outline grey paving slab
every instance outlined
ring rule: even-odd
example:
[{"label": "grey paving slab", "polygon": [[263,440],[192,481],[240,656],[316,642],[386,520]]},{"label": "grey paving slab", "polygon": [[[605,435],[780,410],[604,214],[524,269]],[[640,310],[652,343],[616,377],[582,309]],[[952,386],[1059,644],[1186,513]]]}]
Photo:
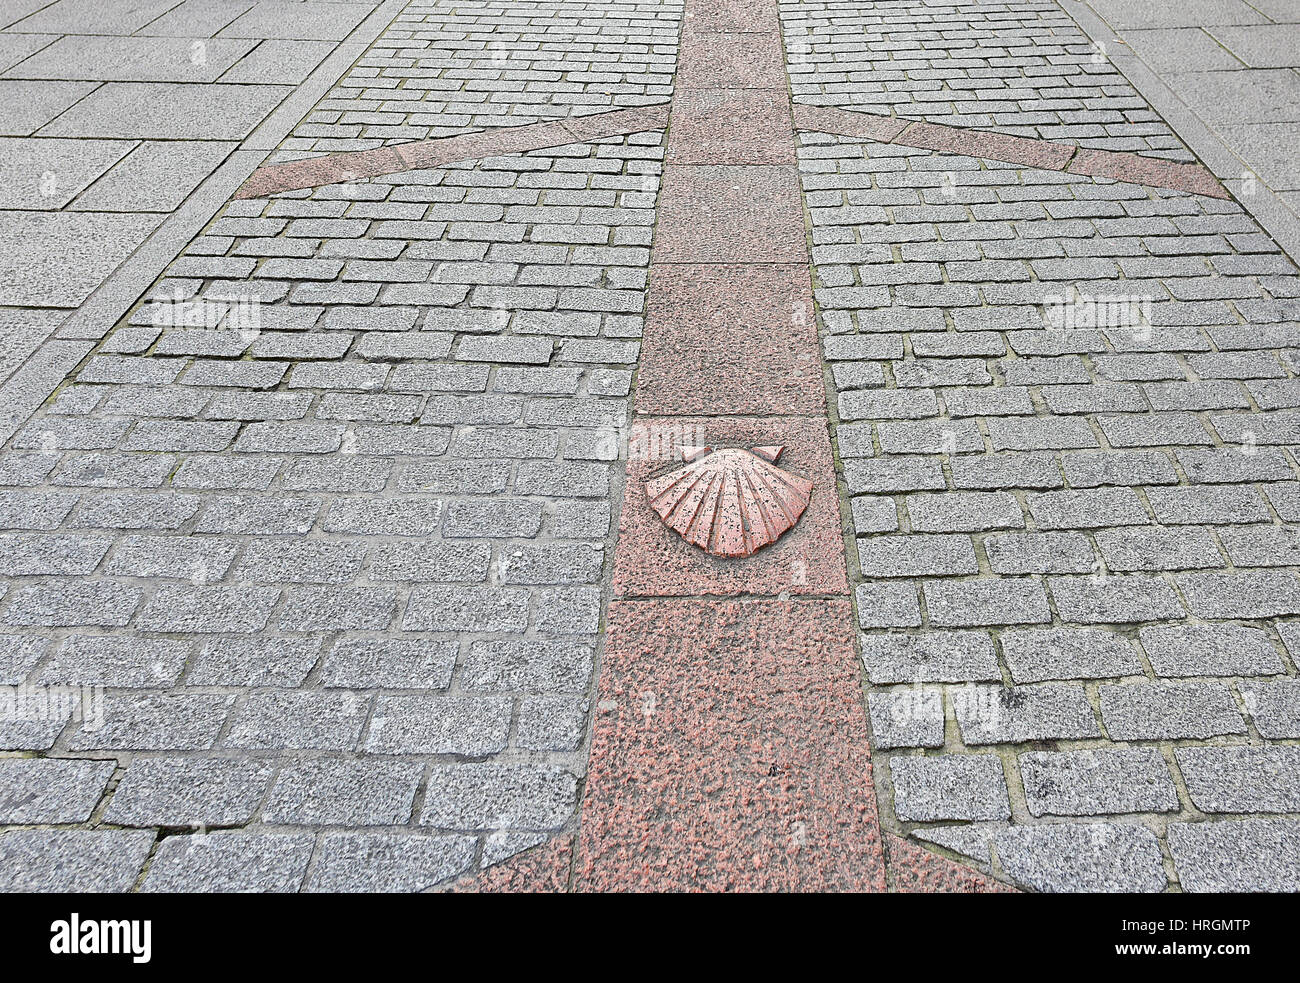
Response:
[{"label": "grey paving slab", "polygon": [[1200,27],[1159,28],[1125,31],[1124,39],[1141,58],[1156,71],[1174,73],[1195,69],[1201,71],[1233,70],[1246,67],[1245,63],[1237,57],[1213,35]]},{"label": "grey paving slab", "polygon": [[1028,805],[1032,815],[1081,816],[1141,812],[1167,812],[1179,809],[1179,798],[1164,758],[1153,748],[1125,749],[1021,754],[1018,761]]},{"label": "grey paving slab", "polygon": [[1008,819],[1010,808],[1001,763],[996,755],[973,754],[938,757],[894,757],[891,762],[891,778],[894,790],[894,810],[900,818],[911,821]]},{"label": "grey paving slab", "polygon": [[0,34],[0,71],[7,69],[50,44],[58,40],[59,35],[21,34]]},{"label": "grey paving slab", "polygon": [[7,136],[29,136],[54,119],[96,88],[93,82],[45,82],[0,80],[0,134]]},{"label": "grey paving slab", "polygon": [[1288,678],[1268,684],[1255,682],[1243,682],[1240,688],[1246,708],[1260,734],[1266,738],[1286,738],[1300,736],[1300,681]]},{"label": "grey paving slab", "polygon": [[129,141],[0,138],[0,208],[12,209],[59,210],[133,150],[137,144]]},{"label": "grey paving slab", "polygon": [[15,892],[125,892],[134,885],[155,840],[154,832],[134,830],[77,830],[30,829],[0,832],[0,890]]},{"label": "grey paving slab", "polygon": [[206,38],[214,36],[217,32],[254,6],[255,0],[183,0],[161,16],[153,19],[133,33],[139,36],[171,36],[187,38]]},{"label": "grey paving slab", "polygon": [[994,838],[999,864],[1015,879],[1038,890],[1052,892],[1157,892],[1164,888],[1166,880],[1161,853],[1155,836],[1144,827],[1109,824],[1054,824],[1039,826],[1014,827],[999,832]]},{"label": "grey paving slab", "polygon": [[1192,801],[1203,811],[1210,813],[1286,813],[1300,811],[1300,748],[1284,745],[1266,747],[1254,746],[1192,747],[1180,748],[1176,753]]},{"label": "grey paving slab", "polygon": [[[71,206],[73,210],[130,212],[174,211],[230,155],[237,145],[232,142],[203,141],[149,141],[141,143],[127,156],[77,196]],[[92,141],[76,141],[85,145]]]},{"label": "grey paving slab", "polygon": [[1155,2],[1136,5],[1119,0],[1086,0],[1114,28],[1179,27],[1192,27],[1227,24],[1266,24],[1266,19],[1255,7],[1243,0],[1187,0],[1175,4],[1171,3]]},{"label": "grey paving slab", "polygon": [[39,32],[60,34],[107,35],[129,35],[177,5],[177,0],[126,0],[122,2],[105,2],[101,0],[57,0],[14,24],[8,29],[25,32]]},{"label": "grey paving slab", "polygon": [[271,782],[275,770],[269,762],[203,757],[147,757],[133,761],[115,790],[105,815],[109,822],[132,827],[187,827],[236,825],[248,823]]},{"label": "grey paving slab", "polygon": [[1239,59],[1252,68],[1289,68],[1300,67],[1300,23],[1283,25],[1272,24],[1240,27],[1218,26],[1210,28],[1210,33]]},{"label": "grey paving slab", "polygon": [[8,379],[17,369],[26,364],[33,354],[66,317],[66,312],[10,309],[0,309],[0,335],[5,341],[3,349],[0,353],[0,383]]},{"label": "grey paving slab", "polygon": [[1203,119],[1212,125],[1235,125],[1244,123],[1295,122],[1300,111],[1296,108],[1300,93],[1300,76],[1292,71],[1280,69],[1245,69],[1231,72],[1186,72],[1169,74],[1166,79],[1180,97]]},{"label": "grey paving slab", "polygon": [[17,758],[0,761],[0,775],[4,775],[0,797],[0,822],[13,825],[76,823],[86,821],[102,795],[115,767],[111,761]]},{"label": "grey paving slab", "polygon": [[1252,0],[1252,5],[1258,10],[1277,23],[1300,23],[1300,10],[1289,0]]},{"label": "grey paving slab", "polygon": [[1180,823],[1170,826],[1168,836],[1171,852],[1185,890],[1199,892],[1294,892],[1300,889],[1300,824],[1294,820],[1251,819],[1229,822]]},{"label": "grey paving slab", "polygon": [[141,890],[147,892],[285,893],[298,891],[303,884],[316,839],[309,833],[277,833],[249,834],[237,832],[212,832],[168,837],[161,842],[151,862]]},{"label": "grey paving slab", "polygon": [[282,86],[247,85],[110,82],[102,85],[91,95],[42,130],[41,135],[54,136],[212,140],[230,140],[245,137],[289,92]]},{"label": "grey paving slab", "polygon": [[150,214],[126,215],[120,214],[37,212],[9,212],[0,214],[0,233],[8,247],[0,258],[0,304],[67,308],[81,303],[158,225],[162,216]]},{"label": "grey paving slab", "polygon": [[0,9],[0,28],[5,28],[21,20],[37,10],[50,5],[46,0],[7,0]]},{"label": "grey paving slab", "polygon": [[371,4],[336,2],[292,2],[288,0],[259,0],[253,7],[221,30],[221,37],[343,40],[372,10]]},{"label": "grey paving slab", "polygon": [[367,833],[329,833],[321,838],[319,858],[307,889],[334,893],[383,891],[410,892],[431,888],[449,880],[467,869],[473,860],[476,839],[468,836],[437,836]]},{"label": "grey paving slab", "polygon": [[1219,132],[1230,147],[1249,163],[1258,177],[1271,187],[1278,190],[1300,190],[1300,168],[1294,150],[1296,135],[1296,125],[1292,123],[1257,123],[1238,125],[1224,125],[1219,127]]},{"label": "grey paving slab", "polygon": [[219,80],[224,83],[297,84],[303,81],[335,47],[332,42],[304,40],[266,40],[222,74]]},{"label": "grey paving slab", "polygon": [[7,71],[5,78],[145,82],[212,82],[252,49],[257,42],[245,40],[171,38],[97,37],[65,36]]}]

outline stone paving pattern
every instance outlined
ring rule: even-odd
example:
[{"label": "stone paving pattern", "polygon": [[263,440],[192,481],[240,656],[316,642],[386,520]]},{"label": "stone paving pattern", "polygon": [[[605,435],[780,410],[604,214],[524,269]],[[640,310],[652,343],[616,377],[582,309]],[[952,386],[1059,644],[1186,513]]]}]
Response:
[{"label": "stone paving pattern", "polygon": [[[217,305],[250,291],[263,298],[260,331],[155,326],[150,304],[110,335],[46,409],[20,431],[3,457],[6,566],[16,575],[5,602],[5,681],[107,685],[107,723],[94,733],[73,723],[6,729],[6,746],[84,760],[9,760],[3,822],[224,829],[161,841],[143,888],[294,886],[326,890],[421,888],[509,855],[572,823],[584,741],[620,438],[634,364],[663,134],[650,134],[230,205],[173,266],[157,295]],[[60,873],[11,865],[10,887],[56,887]],[[134,851],[138,841],[121,837],[111,850]],[[106,839],[81,833],[88,850]]]},{"label": "stone paving pattern", "polygon": [[[1041,890],[1159,890],[1181,878],[1186,889],[1295,889],[1300,797],[1300,686],[1295,679],[1300,637],[1282,618],[1299,613],[1296,441],[1300,438],[1295,353],[1300,276],[1236,203],[806,132],[800,154],[826,360],[837,393],[836,441],[854,524],[859,621],[878,779],[900,829],[988,864],[990,843],[1003,874]],[[1075,290],[1086,297],[1153,296],[1147,323],[1110,329],[1046,326],[1043,312]]]},{"label": "stone paving pattern", "polygon": [[[11,246],[0,263],[0,306],[73,309],[208,177],[275,107],[376,7],[377,3],[285,0],[152,0],[130,3],[63,0],[32,2],[6,4],[0,12],[0,108],[0,231]],[[56,315],[14,309],[1,312],[6,322],[18,325],[28,354],[64,319]],[[39,248],[54,239],[65,247],[52,256]]]},{"label": "stone paving pattern", "polygon": [[0,437],[8,438],[132,303],[224,200],[229,175],[255,164],[313,102],[317,70],[336,78],[331,62],[372,40],[391,0],[14,0],[0,5],[0,235],[7,246],[0,258],[0,328],[7,342],[0,360]]},{"label": "stone paving pattern", "polygon": [[[752,219],[759,234],[725,243],[746,262],[806,268],[789,220],[805,214],[838,484],[814,487],[819,525],[791,531],[832,537],[841,507],[853,605],[830,550],[772,605],[832,612],[817,629],[858,638],[876,789],[862,788],[893,890],[1300,890],[1300,512],[1300,279],[1292,262],[1236,202],[979,158],[980,138],[939,153],[800,128],[796,160],[804,199],[770,201],[711,163],[710,133],[677,134],[683,165],[710,172],[670,209],[656,210],[667,135],[651,131],[227,203],[128,314],[82,339],[46,340],[79,299],[32,295],[2,301],[11,336],[0,371],[28,368],[39,344],[71,346],[41,370],[62,382],[36,414],[3,412],[15,431],[0,451],[0,686],[105,686],[103,726],[63,717],[0,719],[0,888],[12,890],[424,890],[456,881],[506,889],[572,886],[598,678],[614,687],[646,670],[629,645],[615,675],[599,674],[618,546],[647,584],[675,578],[616,532],[655,223],[709,265],[709,228]],[[63,149],[86,185],[45,209],[19,195],[1,216],[17,283],[70,290],[30,257],[77,254],[78,235],[42,231],[42,215],[85,224],[105,255],[131,250],[112,225],[167,213],[154,197],[87,211],[77,203],[151,143],[240,142],[256,113],[222,136],[219,111],[146,114],[168,134],[123,132],[130,86],[209,88],[221,108],[293,79],[220,65],[257,41],[335,43],[376,6],[332,0],[18,1],[4,5],[0,88],[36,96],[4,101],[22,144],[0,148],[24,168]],[[1180,160],[1192,155],[1054,1],[816,3],[779,4],[793,100]],[[667,102],[672,95],[683,4],[411,3],[268,162]],[[195,79],[183,60],[132,57],[137,36],[211,40],[210,80]],[[1097,297],[1139,301],[1143,324],[1114,328],[1044,323]],[[710,25],[750,16],[762,31],[776,3],[708,6]],[[754,88],[784,89],[782,65],[769,57],[753,67]],[[738,98],[738,120],[767,120],[781,99]],[[779,169],[795,164],[756,139],[751,163]],[[710,88],[706,57],[679,88]],[[797,718],[811,736],[830,721]]]},{"label": "stone paving pattern", "polygon": [[299,126],[274,159],[289,159],[315,153],[368,149],[390,143],[446,136],[664,102],[671,97],[682,3],[671,0],[639,0],[613,3],[448,0],[410,3],[370,51]]},{"label": "stone paving pattern", "polygon": [[943,2],[906,3],[895,0],[802,0],[780,4],[791,90],[796,103],[841,107],[1072,143],[1096,149],[1146,152],[1178,160],[1192,159],[1182,143],[1054,0],[954,0]]},{"label": "stone paving pattern", "polygon": [[1110,44],[1111,51],[1128,46],[1243,162],[1245,171],[1275,191],[1294,214],[1300,216],[1300,173],[1295,154],[1295,129],[1300,91],[1300,6],[1290,0],[1219,0],[1172,4],[1131,3],[1126,0],[1084,0],[1106,22],[1118,44]]}]

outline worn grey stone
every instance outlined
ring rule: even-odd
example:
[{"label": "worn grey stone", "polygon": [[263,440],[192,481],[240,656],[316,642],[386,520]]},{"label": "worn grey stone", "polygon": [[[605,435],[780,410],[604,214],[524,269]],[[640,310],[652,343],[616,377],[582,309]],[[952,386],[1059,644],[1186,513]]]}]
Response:
[{"label": "worn grey stone", "polygon": [[1117,813],[1176,811],[1179,807],[1178,795],[1163,757],[1155,748],[1125,748],[1121,749],[1098,749],[1061,753],[1024,753],[1018,759],[1029,808],[1032,815],[1083,816]]},{"label": "worn grey stone", "polygon": [[35,585],[22,587],[12,593],[4,618],[6,623],[19,626],[48,627],[121,627],[129,621],[140,600],[140,588],[106,581],[51,580]]},{"label": "worn grey stone", "polygon": [[1260,735],[1268,739],[1300,737],[1300,680],[1288,678],[1266,683],[1243,680],[1239,686],[1246,709]]},{"label": "worn grey stone", "polygon": [[267,823],[318,826],[403,826],[409,821],[416,792],[423,770],[420,763],[365,759],[336,759],[319,758],[289,762],[281,769],[263,807],[262,817]]},{"label": "worn grey stone", "polygon": [[156,826],[183,827],[240,825],[249,822],[271,780],[274,770],[270,762],[186,756],[141,758],[132,762],[115,791],[105,815],[106,821],[127,826]]},{"label": "worn grey stone", "polygon": [[515,740],[518,746],[526,750],[564,752],[577,750],[585,735],[588,712],[588,700],[578,697],[539,695],[529,695],[520,700],[518,727]]},{"label": "worn grey stone", "polygon": [[79,728],[67,740],[67,746],[74,750],[197,750],[211,747],[227,715],[233,698],[223,694],[128,691],[122,694],[112,693],[104,697],[102,714],[82,715]]},{"label": "worn grey stone", "polygon": [[43,685],[69,685],[108,686],[122,688],[160,687],[174,684],[179,677],[190,654],[188,641],[149,638],[79,635],[69,636],[41,668],[36,680]]},{"label": "worn grey stone", "polygon": [[410,892],[426,890],[449,880],[466,870],[474,856],[475,838],[471,836],[430,836],[417,834],[331,832],[322,837],[319,858],[308,886],[308,890],[334,893],[349,892]]},{"label": "worn grey stone", "polygon": [[1050,591],[1063,621],[1082,623],[1122,623],[1142,621],[1158,621],[1183,616],[1182,607],[1169,583],[1161,578],[1134,574],[1099,577],[1054,577],[1049,580]]},{"label": "worn grey stone", "polygon": [[1240,713],[1227,687],[1218,682],[1189,682],[1185,683],[1131,683],[1101,686],[1100,691],[1102,717],[1111,738],[1117,740],[1148,740],[1190,738],[1202,739],[1223,734],[1244,734],[1246,729]]},{"label": "worn grey stone", "polygon": [[1002,651],[1014,680],[1019,683],[1058,679],[1093,679],[1143,674],[1142,665],[1135,648],[1127,639],[1106,630],[1091,628],[1052,628],[1040,630],[1003,631],[1000,636]]},{"label": "worn grey stone", "polygon": [[392,688],[445,689],[450,683],[459,645],[453,641],[392,639],[380,637],[352,637],[338,640],[323,661],[320,678],[324,686],[357,689]]},{"label": "worn grey stone", "polygon": [[186,678],[191,685],[226,686],[286,687],[301,685],[319,658],[320,644],[319,639],[229,636],[215,638],[205,642]]},{"label": "worn grey stone", "polygon": [[997,574],[1068,573],[1088,573],[1093,567],[1096,559],[1092,545],[1082,533],[1008,533],[989,536],[984,541],[984,547],[991,567]]},{"label": "worn grey stone", "polygon": [[173,836],[164,839],[155,853],[142,887],[143,892],[286,893],[299,891],[313,850],[314,838],[311,834],[213,832]]},{"label": "worn grey stone", "polygon": [[571,816],[576,805],[577,779],[572,773],[560,767],[544,765],[514,765],[485,763],[432,767],[428,781],[424,810],[420,820],[422,824],[451,829],[508,828],[547,830],[558,829]]},{"label": "worn grey stone", "polygon": [[1102,736],[1092,709],[1081,686],[1045,684],[1032,686],[970,686],[952,689],[951,697],[964,742],[973,746],[987,744],[1062,739],[1081,739]]},{"label": "worn grey stone", "polygon": [[980,579],[956,581],[930,581],[925,584],[923,591],[931,625],[946,627],[969,627],[985,625],[1044,623],[1051,620],[1046,593],[1040,582],[1032,579]]},{"label": "worn grey stone", "polygon": [[1184,625],[1146,626],[1138,632],[1143,646],[1157,675],[1165,677],[1259,675],[1279,674],[1285,671],[1282,661],[1265,631],[1242,626],[1197,624]]},{"label": "worn grey stone", "polygon": [[352,750],[356,744],[367,714],[368,700],[353,692],[321,692],[286,690],[254,692],[236,713],[223,743],[227,747],[254,749],[281,749]]},{"label": "worn grey stone", "polygon": [[287,591],[278,621],[279,626],[283,631],[298,632],[341,630],[381,630],[390,626],[397,608],[397,596],[395,591],[388,587],[322,586],[293,588]]},{"label": "worn grey stone", "polygon": [[917,627],[921,626],[921,611],[916,588],[913,584],[884,581],[858,584],[855,589],[855,601],[858,614],[858,622],[861,628]]},{"label": "worn grey stone", "polygon": [[991,637],[983,632],[934,631],[922,634],[912,635],[893,632],[879,635],[862,635],[861,640],[863,658],[870,680],[877,684],[933,682],[951,682],[996,680],[1000,677]]},{"label": "worn grey stone", "polygon": [[872,731],[872,746],[881,750],[902,747],[943,747],[945,727],[942,690],[935,688],[907,687],[871,692],[868,697]]},{"label": "worn grey stone", "polygon": [[1218,821],[1170,824],[1167,835],[1182,888],[1194,892],[1294,892],[1300,889],[1300,822],[1289,819],[1249,819],[1242,821]]},{"label": "worn grey stone", "polygon": [[83,822],[88,819],[103,793],[115,767],[113,762],[67,759],[39,758],[0,759],[0,822],[8,824],[46,824]]},{"label": "worn grey stone", "polygon": [[18,535],[0,535],[0,561],[12,576],[52,575],[85,575],[93,571],[112,544],[112,539],[85,536],[16,534]]},{"label": "worn grey stone", "polygon": [[1179,747],[1175,753],[1193,803],[1204,812],[1228,812],[1243,813],[1300,811],[1300,746],[1260,746]]},{"label": "worn grey stone", "polygon": [[998,861],[1006,873],[1015,880],[1040,891],[1061,892],[1155,892],[1163,890],[1167,882],[1161,854],[1155,836],[1143,827],[1109,824],[1055,824],[1051,825],[1011,827],[1000,831],[993,838]]},{"label": "worn grey stone", "polygon": [[1193,614],[1201,618],[1218,619],[1236,618],[1253,619],[1300,613],[1300,581],[1293,572],[1262,570],[1190,574],[1178,576],[1178,583]]},{"label": "worn grey stone", "polygon": [[126,892],[133,886],[154,842],[153,831],[28,829],[0,832],[0,891],[58,893],[65,892]]},{"label": "worn grey stone", "polygon": [[270,614],[280,595],[279,588],[210,586],[202,587],[160,587],[137,618],[136,625],[142,631],[211,633],[220,632],[258,632],[266,627]]},{"label": "worn grey stone", "polygon": [[972,544],[968,535],[940,535],[877,536],[857,541],[860,566],[864,577],[909,577],[971,574],[977,571],[978,565]]},{"label": "worn grey stone", "polygon": [[482,632],[523,631],[528,621],[529,592],[521,588],[461,588],[427,586],[414,589],[401,624],[405,630],[426,631],[475,631]]},{"label": "worn grey stone", "polygon": [[889,763],[894,790],[894,810],[900,819],[920,822],[952,819],[973,820],[1005,819],[1010,817],[1010,807],[1000,758],[993,755],[978,754],[974,755],[947,755],[940,757],[893,757]]},{"label": "worn grey stone", "polygon": [[399,696],[380,696],[371,717],[366,747],[369,752],[383,754],[456,754],[482,756],[503,750],[507,744],[513,707],[511,700],[503,697]]},{"label": "worn grey stone", "polygon": [[473,641],[461,670],[460,685],[470,691],[498,692],[505,691],[536,691],[560,693],[580,693],[586,690],[593,670],[594,656],[592,643],[582,640],[551,641],[527,638]]}]

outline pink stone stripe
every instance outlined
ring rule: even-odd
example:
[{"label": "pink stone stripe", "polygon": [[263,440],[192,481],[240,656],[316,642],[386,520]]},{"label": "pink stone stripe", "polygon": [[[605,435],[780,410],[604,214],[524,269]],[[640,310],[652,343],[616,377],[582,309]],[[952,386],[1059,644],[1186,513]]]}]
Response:
[{"label": "pink stone stripe", "polygon": [[593,891],[884,891],[885,867],[875,803],[861,687],[848,599],[797,601],[708,601],[701,600],[611,601],[574,887]]},{"label": "pink stone stripe", "polygon": [[[794,135],[775,0],[688,0],[651,267],[623,509],[615,555],[615,574],[572,888],[582,890],[887,890],[886,853],[878,818],[818,340]],[[664,525],[646,500],[646,480],[681,466],[681,444],[727,447],[781,446],[780,466],[813,482],[812,496],[800,522],[773,544],[743,558],[722,559],[702,552]],[[986,878],[920,850],[905,883],[935,890],[985,890]],[[885,120],[868,131],[895,135],[905,124]]]},{"label": "pink stone stripe", "polygon": [[[628,466],[589,764],[568,889],[594,891],[984,891],[1003,887],[986,877],[892,836],[889,849],[879,823],[819,345],[776,0],[687,0],[649,285]],[[729,447],[781,446],[780,467],[813,482],[812,498],[798,523],[775,543],[745,558],[720,559],[692,546],[661,522],[646,500],[645,480],[681,466],[683,444]],[[481,876],[473,887],[554,886],[564,872],[570,844],[565,838]],[[886,868],[891,856],[902,865],[896,878]]]},{"label": "pink stone stripe", "polygon": [[953,153],[1054,170],[1062,169],[1074,154],[1076,148],[1047,141],[978,130],[972,130],[922,122],[911,122],[892,142],[896,144],[946,153]]},{"label": "pink stone stripe", "polygon": [[793,121],[797,129],[814,131],[890,143],[908,126],[907,121],[892,117],[858,111],[848,111],[837,108],[795,104],[793,108]]},{"label": "pink stone stripe", "polygon": [[1224,199],[1230,195],[1204,165],[1182,163],[1125,152],[1091,150],[1068,144],[934,123],[902,120],[896,117],[830,107],[794,105],[793,122],[798,129],[829,133],[964,156],[982,158],[1050,170],[1057,170]]},{"label": "pink stone stripe", "polygon": [[494,156],[514,154],[663,128],[669,119],[667,104],[614,111],[560,121],[536,123],[444,138],[437,138],[360,151],[345,152],[258,167],[235,195],[237,199],[256,198],[289,191],[299,190]]},{"label": "pink stone stripe", "polygon": [[1068,171],[1072,173],[1110,178],[1119,181],[1184,191],[1205,196],[1226,199],[1230,196],[1210,171],[1202,165],[1181,163],[1124,152],[1080,149],[1068,166]]}]

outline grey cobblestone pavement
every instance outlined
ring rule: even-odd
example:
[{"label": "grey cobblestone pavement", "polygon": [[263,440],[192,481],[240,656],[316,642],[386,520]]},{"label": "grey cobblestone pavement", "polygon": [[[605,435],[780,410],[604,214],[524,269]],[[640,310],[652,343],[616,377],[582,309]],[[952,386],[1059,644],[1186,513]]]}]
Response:
[{"label": "grey cobblestone pavement", "polygon": [[[4,822],[100,822],[127,827],[239,827],[239,831],[164,840],[143,886],[258,886],[287,879],[325,890],[426,886],[534,843],[573,821],[614,496],[619,494],[618,451],[635,357],[663,135],[652,134],[230,205],[174,264],[153,302],[112,333],[0,458],[8,478],[6,564],[17,575],[4,605],[6,681],[107,686],[102,726],[59,720],[5,731],[6,746],[97,761],[17,760],[10,767]],[[240,330],[234,298],[256,290],[258,330]],[[54,887],[59,871],[13,871],[18,887]],[[225,307],[227,321],[212,329],[157,321],[205,318]]]},{"label": "grey cobblestone pavement", "polygon": [[0,234],[6,246],[0,258],[0,324],[6,343],[0,355],[0,436],[7,438],[156,278],[160,271],[319,96],[317,84],[329,85],[381,28],[385,5],[373,0],[132,0],[14,0],[0,5]]},{"label": "grey cobblestone pavement", "polygon": [[1300,752],[1294,676],[1298,637],[1283,618],[1300,613],[1300,586],[1295,578],[1296,507],[1294,323],[1300,280],[1293,265],[1234,202],[807,133],[800,153],[825,351],[837,394],[836,441],[854,526],[857,598],[879,781],[899,827],[987,864],[992,849],[1003,872],[1039,890],[1151,890],[1182,877],[1194,886],[1295,888]]},{"label": "grey cobblestone pavement", "polygon": [[972,2],[902,3],[891,0],[803,0],[780,3],[791,89],[795,102],[860,110],[1067,142],[1090,148],[1147,152],[1178,160],[1192,159],[1179,139],[1108,60],[1104,50],[1083,33],[1055,0],[1017,0],[995,3]]},{"label": "grey cobblestone pavement", "polygon": [[313,153],[366,149],[389,142],[445,136],[663,102],[671,97],[683,3],[670,0],[640,0],[622,3],[479,1],[469,3],[447,2],[410,3],[381,38],[285,142],[277,160]]},{"label": "grey cobblestone pavement", "polygon": [[[114,267],[119,235],[37,236],[53,257],[96,243],[76,297],[9,296],[0,371],[34,378],[0,391],[0,534],[0,691],[17,712],[0,714],[0,890],[410,891],[438,888],[578,828],[666,135],[653,131],[241,201],[232,186],[117,313],[58,332]],[[1300,891],[1300,377],[1300,278],[1293,260],[1238,202],[803,130],[798,156],[882,827],[1023,889],[1046,891]],[[204,86],[291,91],[379,5],[329,0],[102,4],[31,2],[1,4],[0,85],[36,94],[4,103],[19,136],[0,155],[54,154],[81,183],[49,210],[19,197],[0,200],[0,229],[11,263],[31,215],[140,226],[127,255],[207,176],[163,157],[200,143],[242,148],[256,121],[227,134],[95,131],[121,115],[112,86]],[[668,102],[684,9],[680,2],[413,1],[376,29],[272,141],[243,151],[274,162]],[[1056,1],[791,3],[779,3],[793,100],[1191,162],[1195,154]],[[211,38],[211,79],[126,77],[137,38]],[[61,285],[27,255],[5,282]],[[143,149],[156,170],[121,172]],[[199,121],[231,121],[226,102]]]}]

